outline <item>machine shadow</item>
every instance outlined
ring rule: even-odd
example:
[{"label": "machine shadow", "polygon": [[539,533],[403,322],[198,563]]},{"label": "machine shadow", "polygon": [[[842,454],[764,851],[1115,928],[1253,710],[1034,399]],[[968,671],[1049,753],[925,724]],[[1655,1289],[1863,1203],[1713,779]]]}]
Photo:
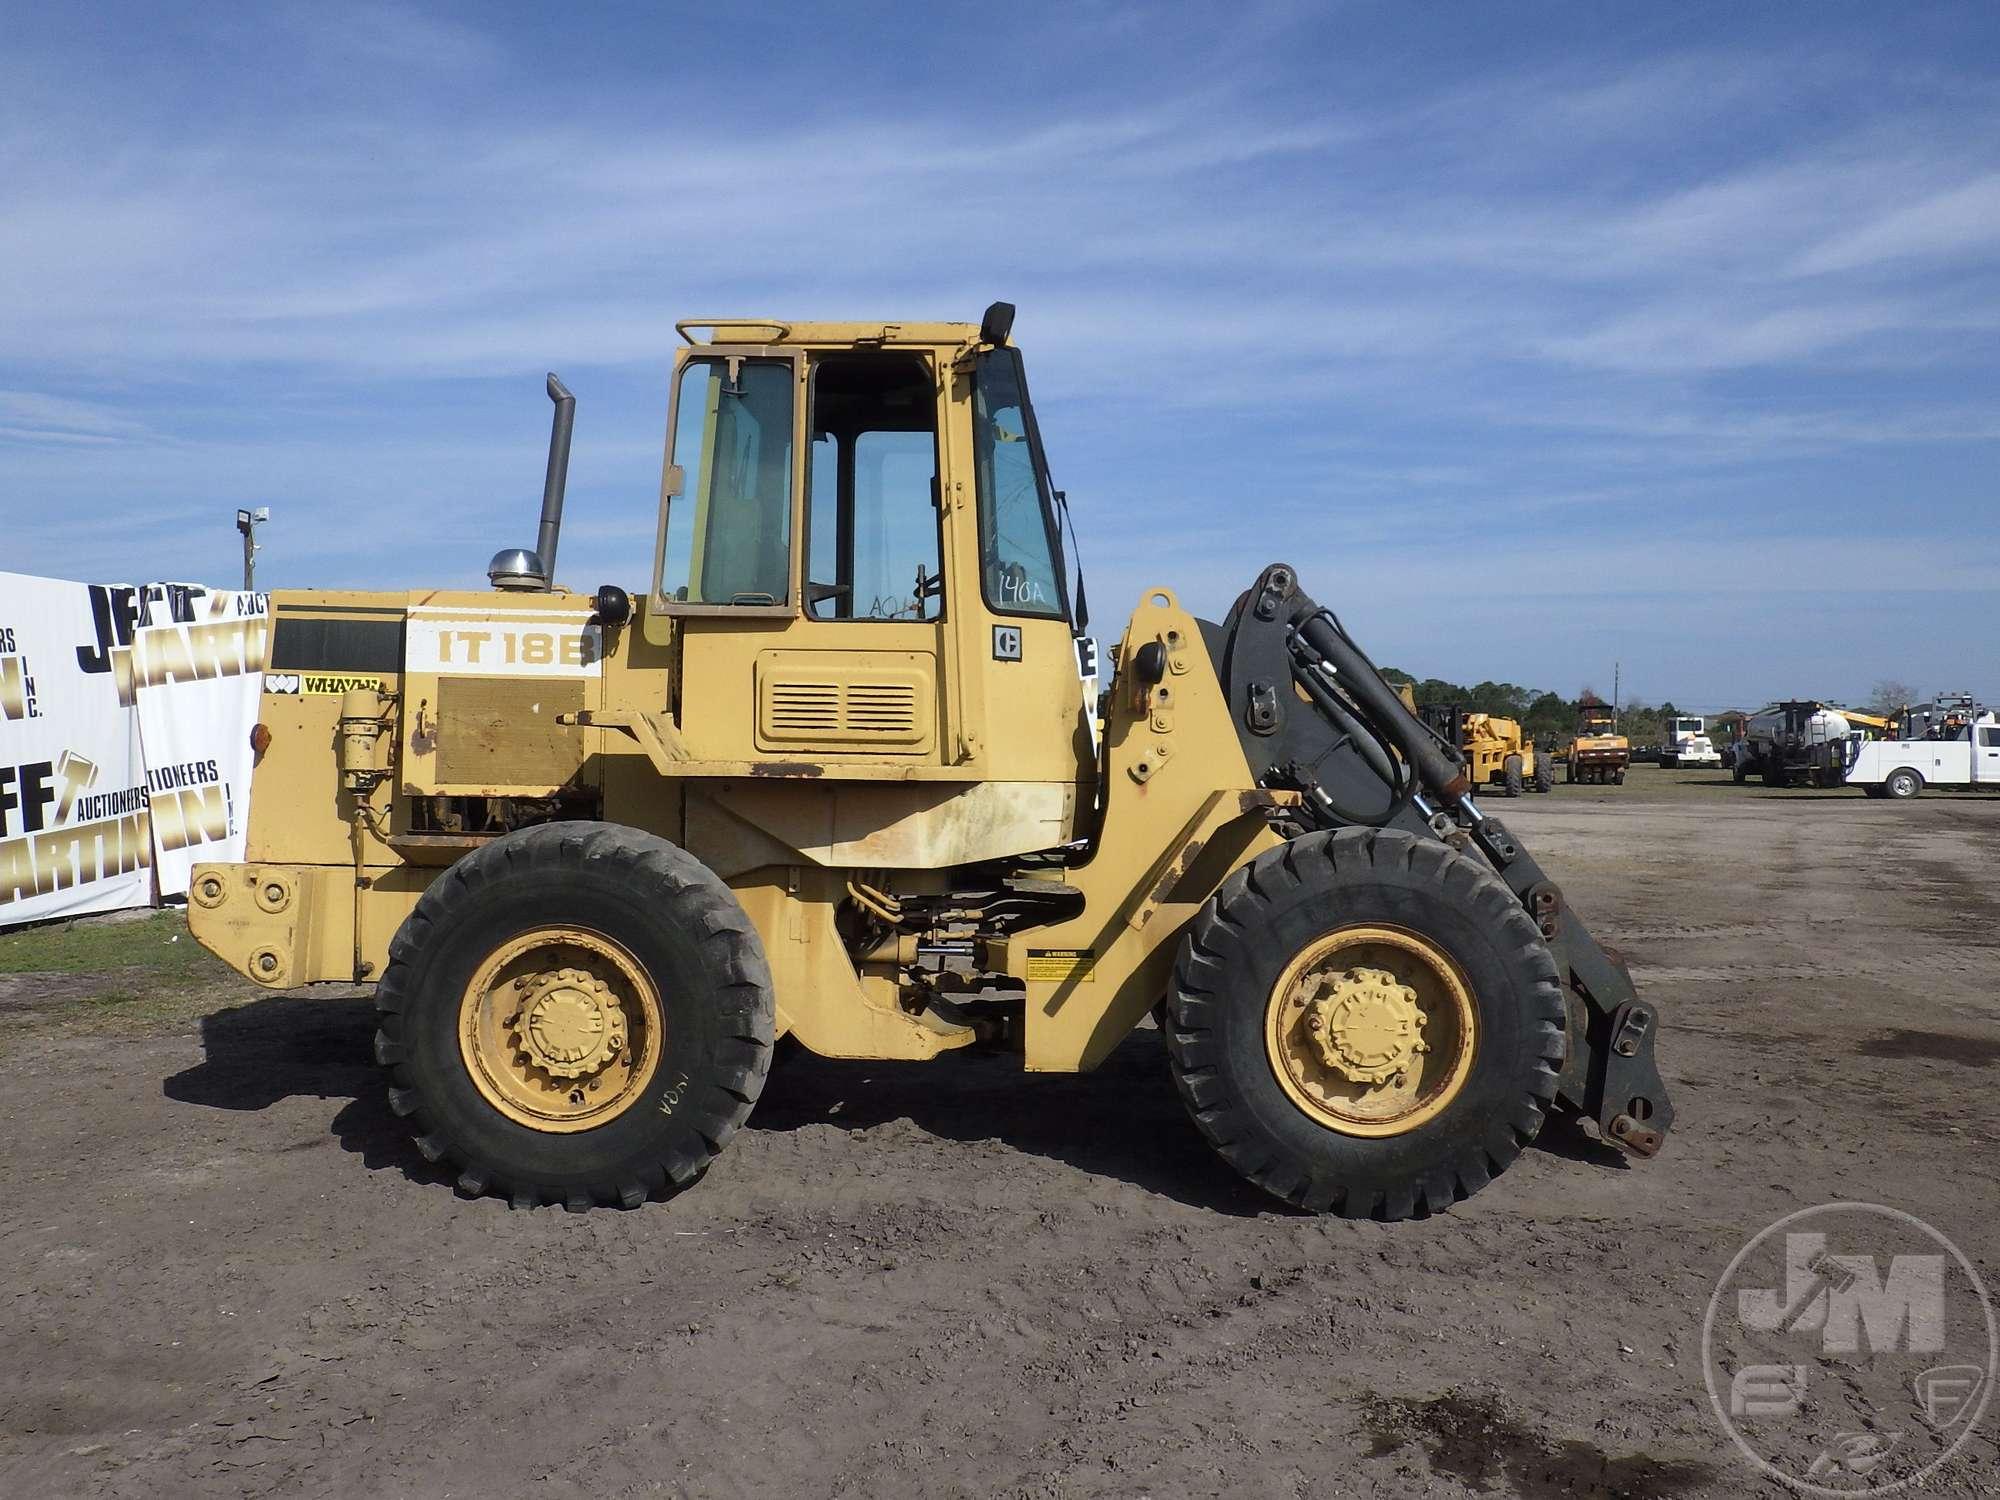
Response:
[{"label": "machine shadow", "polygon": [[205,1108],[257,1112],[293,1097],[350,1099],[331,1123],[342,1149],[359,1155],[368,1168],[397,1170],[412,1181],[430,1184],[447,1180],[417,1151],[409,1130],[388,1107],[385,1075],[373,1059],[374,1006],[368,998],[308,998],[295,991],[212,1013],[201,1020],[204,1061],[164,1080],[163,1093],[168,1099]]},{"label": "machine shadow", "polygon": [[1297,1212],[1242,1180],[1200,1137],[1173,1087],[1159,1033],[1148,1025],[1136,1031],[1092,1074],[1026,1074],[1014,1054],[968,1051],[925,1062],[849,1061],[825,1058],[784,1042],[748,1129],[783,1132],[821,1125],[861,1132],[905,1120],[937,1139],[968,1143],[992,1141],[1200,1209],[1242,1217]]},{"label": "machine shadow", "polygon": [[[1017,1058],[996,1052],[950,1055],[928,1063],[835,1060],[784,1042],[747,1130],[779,1133],[822,1125],[862,1133],[905,1120],[937,1139],[967,1143],[991,1141],[1197,1208],[1238,1217],[1297,1213],[1244,1181],[1201,1139],[1173,1087],[1160,1035],[1148,1024],[1135,1031],[1095,1073],[1080,1075],[1022,1073]],[[374,1010],[368,998],[310,998],[291,993],[211,1013],[200,1022],[204,1059],[163,1081],[163,1095],[179,1103],[231,1111],[263,1111],[291,1097],[349,1100],[331,1122],[339,1143],[372,1170],[395,1170],[413,1182],[436,1185],[448,1180],[418,1153],[407,1127],[388,1108],[385,1077],[373,1058]],[[1535,1148],[1587,1165],[1623,1170],[1621,1154],[1584,1136],[1569,1120],[1551,1120]]]}]

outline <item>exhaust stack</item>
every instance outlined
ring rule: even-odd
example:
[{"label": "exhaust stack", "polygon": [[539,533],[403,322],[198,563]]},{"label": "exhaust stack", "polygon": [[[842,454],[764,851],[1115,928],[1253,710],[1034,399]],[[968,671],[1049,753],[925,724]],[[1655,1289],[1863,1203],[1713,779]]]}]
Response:
[{"label": "exhaust stack", "polygon": [[536,549],[543,573],[545,590],[554,588],[556,561],[574,418],[575,398],[553,371],[547,374],[547,393],[555,406]]}]

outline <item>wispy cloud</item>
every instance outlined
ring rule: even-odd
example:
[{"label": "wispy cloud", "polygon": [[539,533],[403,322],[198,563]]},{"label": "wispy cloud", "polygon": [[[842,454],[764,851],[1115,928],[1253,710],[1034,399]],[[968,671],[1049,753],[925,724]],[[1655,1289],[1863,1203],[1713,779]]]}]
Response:
[{"label": "wispy cloud", "polygon": [[60,444],[95,444],[128,443],[155,436],[140,422],[110,406],[32,391],[0,389],[0,440]]},{"label": "wispy cloud", "polygon": [[1707,29],[1584,12],[1468,42],[1443,18],[1258,4],[1231,20],[1102,3],[1014,14],[998,51],[951,16],[823,19],[807,56],[775,18],[670,11],[597,19],[379,6],[132,13],[0,55],[0,481],[9,510],[35,509],[34,544],[91,536],[123,504],[204,515],[240,496],[280,505],[266,565],[329,583],[434,579],[438,555],[357,542],[422,515],[468,577],[534,489],[538,371],[560,365],[583,396],[569,565],[617,571],[646,540],[673,318],[710,312],[969,318],[993,295],[1016,299],[1052,445],[1117,588],[1150,581],[1120,518],[1154,517],[1153,552],[1194,570],[1190,596],[1219,608],[1268,544],[1244,535],[1244,514],[1274,517],[1305,566],[1409,549],[1437,568],[1559,593],[1673,568],[1750,598],[1770,593],[1733,559],[1818,570],[1828,524],[1847,526],[1858,554],[1880,546],[1879,495],[1892,484],[1933,496],[1881,554],[1915,577],[1960,578],[2000,436],[1973,394],[1995,371],[2000,112],[1976,49],[1885,52],[1873,28],[1821,22],[1807,43],[1748,14]]},{"label": "wispy cloud", "polygon": [[1799,269],[1809,274],[1845,271],[1894,261],[1955,259],[1973,255],[1987,256],[2000,246],[2000,173],[1991,173],[1907,205],[1895,207],[1871,221],[1833,235],[1802,258]]}]

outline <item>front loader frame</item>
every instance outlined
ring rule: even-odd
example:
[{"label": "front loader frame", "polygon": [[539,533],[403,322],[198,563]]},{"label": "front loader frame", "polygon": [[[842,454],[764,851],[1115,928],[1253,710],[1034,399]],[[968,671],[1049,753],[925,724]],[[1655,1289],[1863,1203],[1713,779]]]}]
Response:
[{"label": "front loader frame", "polygon": [[1322,828],[1367,822],[1441,840],[1488,863],[1533,916],[1564,980],[1570,1046],[1558,1093],[1606,1138],[1636,1156],[1656,1153],[1674,1115],[1652,1055],[1657,1013],[1638,997],[1622,959],[1596,942],[1557,886],[1500,821],[1479,809],[1458,752],[1411,713],[1331,613],[1299,589],[1292,568],[1277,563],[1267,568],[1209,639],[1247,762],[1261,783],[1300,789],[1303,809]]}]

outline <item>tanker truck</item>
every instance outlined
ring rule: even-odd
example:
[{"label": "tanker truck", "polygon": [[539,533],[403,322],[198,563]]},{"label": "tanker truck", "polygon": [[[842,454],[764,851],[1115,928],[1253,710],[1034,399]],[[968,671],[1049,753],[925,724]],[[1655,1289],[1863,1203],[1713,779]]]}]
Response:
[{"label": "tanker truck", "polygon": [[1852,754],[1851,725],[1841,712],[1815,700],[1789,700],[1776,703],[1749,717],[1732,763],[1734,780],[1739,784],[1758,774],[1766,786],[1781,788],[1791,786],[1833,787],[1841,785]]}]

